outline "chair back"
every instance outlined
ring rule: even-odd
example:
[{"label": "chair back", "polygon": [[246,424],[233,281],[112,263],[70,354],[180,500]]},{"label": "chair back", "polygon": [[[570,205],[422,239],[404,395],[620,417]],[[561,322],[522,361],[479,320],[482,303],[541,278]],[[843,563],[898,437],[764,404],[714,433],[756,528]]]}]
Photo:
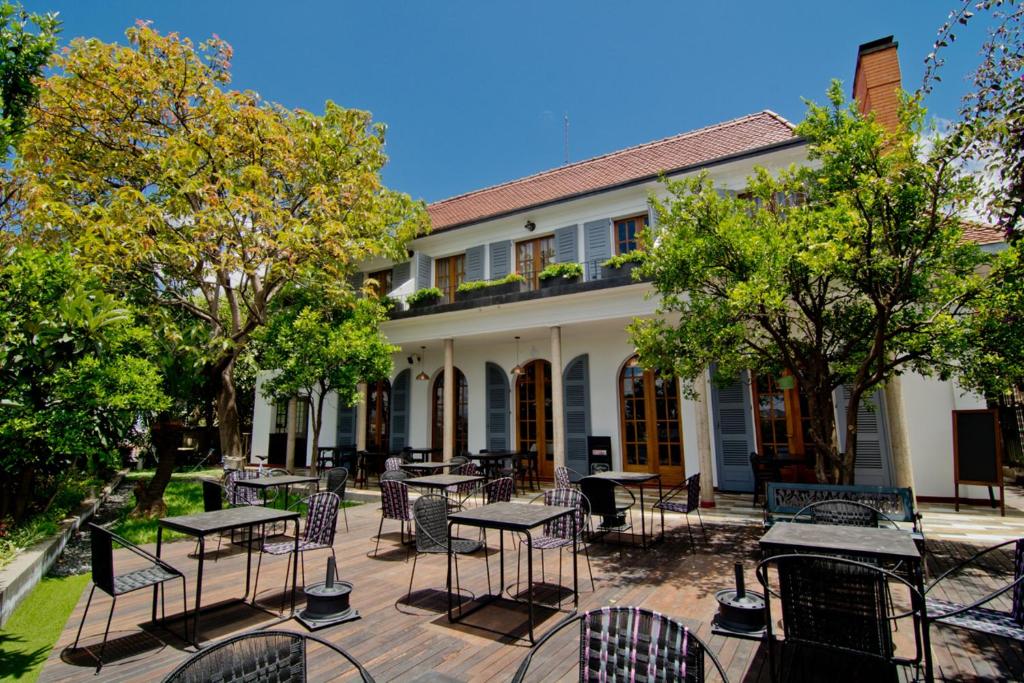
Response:
[{"label": "chair back", "polygon": [[95,586],[109,595],[114,596],[114,567],[113,546],[114,534],[106,529],[93,523],[89,523],[91,552],[91,567],[92,580]]},{"label": "chair back", "polygon": [[659,681],[704,681],[704,645],[693,636],[684,624],[643,608],[627,607],[605,607],[585,613],[581,620],[580,651],[580,681],[615,679]]},{"label": "chair back", "polygon": [[410,521],[408,487],[404,482],[385,479],[380,482],[382,494],[382,514],[385,519],[404,521]]},{"label": "chair back", "polygon": [[389,471],[381,472],[380,479],[381,483],[388,481],[401,481],[409,478],[408,472],[401,470],[393,470]]},{"label": "chair back", "polygon": [[344,467],[333,467],[327,471],[327,490],[332,492],[338,495],[341,501],[345,501],[345,495],[349,473],[348,469]]},{"label": "chair back", "polygon": [[242,469],[229,471],[225,481],[225,487],[228,503],[232,505],[250,505],[262,503],[259,492],[254,488],[236,485],[238,480],[256,478],[259,473],[255,470],[246,470]]},{"label": "chair back", "polygon": [[385,460],[384,467],[385,472],[392,471],[401,471],[402,457],[390,457]]},{"label": "chair back", "polygon": [[417,551],[423,551],[445,547],[447,539],[447,500],[443,496],[435,495],[423,495],[413,503],[413,518],[415,522]]},{"label": "chair back", "polygon": [[514,480],[510,477],[502,477],[488,482],[484,487],[484,500],[485,504],[489,504],[499,502],[510,502],[514,491]]},{"label": "chair back", "polygon": [[700,508],[700,479],[701,475],[699,472],[686,479],[687,499],[687,512]]},{"label": "chair back", "polygon": [[449,461],[451,464],[452,468],[463,465],[469,462],[467,457],[463,455],[457,455],[452,457]]},{"label": "chair back", "polygon": [[880,511],[868,505],[854,501],[836,500],[830,500],[810,504],[800,511],[793,517],[796,519],[806,514],[810,515],[811,521],[815,524],[831,524],[836,525],[877,528],[881,519],[886,518]]},{"label": "chair back", "polygon": [[618,514],[615,493],[616,483],[606,479],[597,479],[590,477],[584,477],[580,482],[580,489],[589,502],[591,514],[612,516]]},{"label": "chair back", "polygon": [[324,491],[312,495],[307,500],[307,516],[302,538],[308,542],[329,546],[333,545],[340,502],[340,497],[335,493],[328,491]]},{"label": "chair back", "polygon": [[221,510],[223,505],[223,489],[219,483],[215,481],[203,478],[202,483],[204,510],[206,512]]},{"label": "chair back", "polygon": [[556,488],[571,488],[572,484],[568,468],[564,466],[557,466],[554,470],[554,480]]},{"label": "chair back", "polygon": [[1011,597],[1012,601],[1011,616],[1016,623],[1024,626],[1024,581],[1020,581],[1024,573],[1024,537],[1015,541],[1014,564],[1014,579],[1017,583],[1015,585]]},{"label": "chair back", "polygon": [[[576,509],[576,524],[577,536],[581,536],[586,528],[586,517],[590,512],[588,502],[584,495],[578,489],[557,488],[544,492],[543,497],[545,505],[572,507]],[[571,520],[567,515],[544,524],[543,532],[545,536],[566,539],[573,539]]]},{"label": "chair back", "polygon": [[[467,462],[454,469],[453,474],[468,476],[477,476],[479,471],[475,463]],[[479,482],[467,482],[455,485],[455,491],[461,494],[466,494],[475,491]]]},{"label": "chair back", "polygon": [[[264,475],[268,477],[273,477],[290,476],[291,473],[286,469],[282,468],[272,468]],[[254,476],[250,478],[257,478]]]}]

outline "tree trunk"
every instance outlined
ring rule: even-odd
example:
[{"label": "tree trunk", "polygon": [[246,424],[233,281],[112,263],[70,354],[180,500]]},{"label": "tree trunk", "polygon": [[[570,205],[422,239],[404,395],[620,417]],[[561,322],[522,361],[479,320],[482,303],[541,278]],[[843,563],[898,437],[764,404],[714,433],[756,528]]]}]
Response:
[{"label": "tree trunk", "polygon": [[815,475],[819,483],[835,483],[835,466],[838,456],[833,445],[835,429],[835,416],[833,394],[826,378],[809,378],[812,380],[804,385],[809,414],[808,437],[814,450]]},{"label": "tree trunk", "polygon": [[223,458],[242,456],[240,421],[233,378],[233,371],[237,357],[236,353],[232,355],[217,365],[216,370],[217,387],[216,392],[216,405],[221,454]]},{"label": "tree trunk", "polygon": [[856,454],[859,407],[863,391],[852,391],[846,407],[846,438],[845,449],[841,458],[841,478],[839,483],[851,485],[855,483]]},{"label": "tree trunk", "polygon": [[179,433],[170,425],[156,424],[151,426],[151,440],[157,453],[157,467],[154,476],[146,482],[139,481],[134,488],[136,505],[131,514],[134,517],[160,517],[166,515],[166,505],[163,499],[163,495],[175,467]]},{"label": "tree trunk", "polygon": [[325,400],[325,392],[321,390],[315,402],[310,399],[310,417],[312,430],[311,463],[310,470],[311,476],[318,476],[318,460],[319,438],[322,422],[323,407]]}]

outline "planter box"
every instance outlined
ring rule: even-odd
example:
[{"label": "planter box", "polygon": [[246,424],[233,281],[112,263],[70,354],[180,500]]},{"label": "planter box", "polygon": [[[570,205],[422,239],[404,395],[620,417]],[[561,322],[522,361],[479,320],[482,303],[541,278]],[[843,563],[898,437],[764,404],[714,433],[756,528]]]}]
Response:
[{"label": "planter box", "polygon": [[427,299],[419,300],[409,303],[409,308],[412,310],[416,310],[423,309],[438,305],[441,300],[438,298],[431,298]]},{"label": "planter box", "polygon": [[456,301],[471,301],[501,295],[520,292],[522,283],[518,282],[510,282],[497,285],[493,285],[476,289],[470,291],[456,292]]},{"label": "planter box", "polygon": [[540,280],[539,281],[539,285],[540,289],[554,289],[572,286],[580,282],[580,277],[567,278],[559,276]]},{"label": "planter box", "polygon": [[603,273],[606,279],[611,279],[632,281],[632,272],[639,264],[632,262],[628,262],[619,267],[602,267]]}]

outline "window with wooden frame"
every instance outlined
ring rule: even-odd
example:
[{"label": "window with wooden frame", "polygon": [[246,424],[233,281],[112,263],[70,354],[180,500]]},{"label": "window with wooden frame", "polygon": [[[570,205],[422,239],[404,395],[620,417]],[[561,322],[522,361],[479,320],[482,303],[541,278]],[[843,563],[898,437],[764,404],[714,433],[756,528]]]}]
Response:
[{"label": "window with wooden frame", "polygon": [[648,214],[644,214],[618,220],[614,221],[614,233],[616,254],[625,254],[634,251],[638,249],[637,238],[637,234],[648,225]]},{"label": "window with wooden frame", "polygon": [[[295,437],[300,438],[305,437],[307,433],[309,414],[309,404],[307,399],[300,399],[296,401],[296,414]],[[274,433],[283,434],[287,433],[288,429],[288,406],[290,401],[285,400],[275,404]]]},{"label": "window with wooden frame", "polygon": [[521,242],[516,244],[516,272],[524,277],[528,291],[539,288],[539,274],[547,266],[555,261],[555,244],[553,234]]},{"label": "window with wooden frame", "polygon": [[787,382],[792,382],[792,388],[782,388],[776,379],[768,375],[757,375],[752,383],[753,401],[758,422],[757,437],[759,454],[767,454],[770,450],[778,459],[802,458],[806,455],[805,438],[809,423],[809,414],[806,398],[800,390],[795,378],[786,375]]},{"label": "window with wooden frame", "polygon": [[[457,368],[453,368],[456,381],[455,402],[455,412],[454,455],[462,455],[468,451],[468,385],[464,374]],[[444,441],[444,373],[442,372],[434,379],[432,396],[431,447],[437,449],[443,449]]]},{"label": "window with wooden frame", "polygon": [[378,298],[386,296],[393,290],[393,273],[392,269],[383,270],[369,273],[367,277],[374,280],[377,284],[372,288]]},{"label": "window with wooden frame", "polygon": [[389,432],[391,385],[389,380],[385,379],[367,385],[367,392],[365,417],[366,421],[366,448],[372,452],[383,452],[389,450]]},{"label": "window with wooden frame", "polygon": [[675,378],[663,376],[649,369],[641,368],[634,357],[622,369],[619,376],[620,423],[623,449],[623,468],[627,471],[651,472],[660,474],[666,483],[674,484],[682,481],[685,476],[678,385]]},{"label": "window with wooden frame", "polygon": [[442,258],[435,259],[435,287],[443,293],[440,303],[449,303],[455,300],[456,291],[458,287],[465,279],[465,254],[460,254]]}]

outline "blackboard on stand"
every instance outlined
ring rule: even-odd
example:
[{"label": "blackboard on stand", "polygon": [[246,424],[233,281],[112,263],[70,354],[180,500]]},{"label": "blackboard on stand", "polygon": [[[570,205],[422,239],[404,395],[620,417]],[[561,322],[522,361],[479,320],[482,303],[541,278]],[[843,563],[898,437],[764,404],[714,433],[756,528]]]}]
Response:
[{"label": "blackboard on stand", "polygon": [[954,474],[955,496],[955,510],[959,511],[960,498],[959,491],[960,484],[988,486],[993,508],[994,506],[993,487],[999,486],[1001,514],[1005,517],[1005,495],[1003,477],[1001,433],[997,411],[990,409],[952,410],[953,428]]}]

